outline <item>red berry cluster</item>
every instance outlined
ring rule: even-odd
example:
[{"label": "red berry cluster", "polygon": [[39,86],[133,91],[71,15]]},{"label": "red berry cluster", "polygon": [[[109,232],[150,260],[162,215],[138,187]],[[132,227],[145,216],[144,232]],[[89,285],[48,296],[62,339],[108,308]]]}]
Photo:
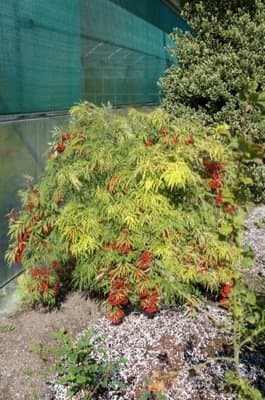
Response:
[{"label": "red berry cluster", "polygon": [[171,144],[177,144],[179,141],[179,137],[177,136],[175,136],[170,139]]},{"label": "red berry cluster", "polygon": [[124,244],[120,246],[118,247],[120,248],[118,248],[120,252],[127,254],[128,252],[132,251],[132,246],[129,244]]},{"label": "red berry cluster", "polygon": [[146,251],[145,251],[141,254],[140,259],[139,267],[141,270],[145,270],[149,267],[152,260],[152,254],[150,252]]},{"label": "red berry cluster", "polygon": [[56,148],[57,152],[60,153],[64,152],[65,148],[65,144],[63,142],[58,144],[57,143]]},{"label": "red berry cluster", "polygon": [[130,285],[126,283],[125,278],[121,277],[114,280],[110,289],[107,300],[108,304],[112,307],[109,315],[109,319],[113,324],[117,324],[120,323],[125,315],[124,311],[122,310],[122,306],[126,306],[129,302],[128,293],[130,290]]},{"label": "red berry cluster", "polygon": [[41,294],[49,293],[52,296],[58,296],[60,288],[60,284],[58,276],[54,272],[60,265],[59,261],[54,260],[49,267],[42,268],[40,267],[36,267],[32,269],[30,275],[32,279],[32,282],[27,289],[31,292],[36,291]]},{"label": "red berry cluster", "polygon": [[27,246],[27,242],[30,236],[30,232],[29,228],[25,227],[24,231],[21,236],[20,234],[18,237],[17,245],[14,257],[14,261],[17,263],[21,263],[22,259],[22,255]]},{"label": "red berry cluster", "polygon": [[236,207],[232,206],[233,205],[228,204],[224,209],[225,212],[231,214],[235,212],[236,212]]},{"label": "red berry cluster", "polygon": [[44,225],[42,228],[42,230],[43,234],[48,235],[50,234],[53,228],[51,224],[46,224],[48,225]]},{"label": "red berry cluster", "polygon": [[143,298],[142,299],[140,303],[141,307],[146,313],[151,315],[157,312],[158,308],[157,307],[159,297],[158,296],[156,293],[147,293],[147,296]]},{"label": "red berry cluster", "polygon": [[[204,158],[203,163],[206,173],[208,177],[212,177],[208,184],[211,189],[216,190],[220,189],[223,185],[223,176],[222,174],[224,167],[223,163],[218,162],[210,159],[205,159]],[[222,201],[222,195],[221,191],[217,191],[217,195],[219,195],[219,201]]]},{"label": "red berry cluster", "polygon": [[33,221],[37,223],[38,222],[42,220],[42,218],[39,214],[35,214],[37,215],[34,215],[32,219],[33,219]]},{"label": "red berry cluster", "polygon": [[153,146],[154,143],[152,139],[145,139],[144,143],[145,145],[145,146],[149,147]]},{"label": "red berry cluster", "polygon": [[[107,302],[111,308],[111,311],[108,318],[112,323],[117,324],[121,322],[125,314],[121,308],[129,304],[129,293],[131,288],[125,277],[121,277],[114,280],[112,284],[107,298]],[[140,298],[140,304],[142,309],[149,314],[153,314],[157,311],[158,295],[152,290],[142,287],[135,289]],[[145,271],[149,268],[153,258],[151,253],[148,251],[143,251],[140,255],[139,263],[136,268],[136,279],[143,283],[147,278]],[[117,250],[126,253],[132,250],[132,247],[128,245],[118,246],[116,242],[113,241],[106,244],[103,248],[106,250]],[[111,270],[109,274],[113,277],[113,270]]]},{"label": "red berry cluster", "polygon": [[126,294],[127,293],[122,290],[118,291],[114,291],[114,290],[109,293],[107,301],[112,306],[125,306],[128,304],[129,300]]},{"label": "red berry cluster", "polygon": [[122,321],[125,316],[125,312],[119,307],[114,307],[111,311],[108,317],[108,318],[112,323],[116,325],[122,322]]},{"label": "red berry cluster", "polygon": [[[216,191],[215,203],[219,206],[223,205],[224,201],[223,197],[223,193],[222,189],[223,185],[223,172],[225,164],[220,162],[215,161],[210,159],[205,159],[204,158],[203,163],[207,176],[211,178],[211,179],[208,184],[209,187],[214,191]],[[228,204],[224,207],[224,211],[227,213],[234,213],[237,209],[230,204]]]},{"label": "red berry cluster", "polygon": [[[179,143],[180,140],[178,136],[171,136],[173,137],[165,138],[163,142],[163,143],[168,144],[175,144]],[[160,136],[165,137],[169,135],[170,135],[170,131],[166,128],[163,128],[158,131],[158,132]],[[145,146],[150,147],[154,145],[154,143],[153,139],[149,138],[148,138],[144,140],[144,142]],[[188,145],[194,144],[194,138],[192,137],[188,137],[184,139],[184,142],[187,146]]]},{"label": "red berry cluster", "polygon": [[[165,143],[176,144],[179,142],[179,137],[177,136],[173,136],[175,137],[171,137],[165,141]],[[164,137],[169,135],[170,133],[169,129],[163,128],[159,130],[159,135]]]},{"label": "red berry cluster", "polygon": [[184,142],[186,145],[194,144],[194,139],[191,137],[189,137],[185,139]]},{"label": "red berry cluster", "polygon": [[67,133],[63,134],[62,135],[62,141],[64,142],[70,140],[72,140],[75,136],[76,135],[70,132]]},{"label": "red berry cluster", "polygon": [[[145,271],[150,267],[153,257],[151,252],[145,250],[140,254],[138,263],[136,267],[135,278],[138,282],[135,291],[140,298],[140,306],[147,314],[154,314],[157,310],[158,296],[154,290],[146,287],[146,281],[148,278]],[[114,324],[118,324],[121,322],[125,315],[123,308],[129,304],[129,292],[131,291],[131,287],[126,280],[126,277],[121,277],[113,280],[108,294],[107,301],[111,311],[109,312],[108,319]],[[108,251],[115,251],[126,254],[134,250],[131,244],[127,242],[121,245],[114,240],[103,244],[103,250]],[[109,275],[112,280],[115,275],[115,268],[111,267],[109,271]],[[126,230],[121,231],[127,236],[129,232]]]},{"label": "red berry cluster", "polygon": [[119,245],[115,242],[117,241],[111,241],[113,242],[109,242],[103,245],[103,249],[106,251],[115,250],[121,251],[119,252],[124,253],[126,254],[134,249],[132,247],[129,243],[123,243],[125,244]]},{"label": "red berry cluster", "polygon": [[[64,152],[66,145],[65,147],[65,142],[73,139],[76,136],[73,133],[69,132],[68,133],[62,134],[60,143],[57,144],[55,148],[55,150],[59,153],[60,153]],[[50,158],[52,158],[51,156]]]},{"label": "red berry cluster", "polygon": [[168,129],[164,128],[163,128],[159,130],[159,134],[162,136],[166,136],[170,133]]},{"label": "red berry cluster", "polygon": [[220,298],[219,303],[221,306],[226,308],[229,307],[229,296],[232,290],[233,286],[232,284],[223,284],[221,287],[220,294]]}]

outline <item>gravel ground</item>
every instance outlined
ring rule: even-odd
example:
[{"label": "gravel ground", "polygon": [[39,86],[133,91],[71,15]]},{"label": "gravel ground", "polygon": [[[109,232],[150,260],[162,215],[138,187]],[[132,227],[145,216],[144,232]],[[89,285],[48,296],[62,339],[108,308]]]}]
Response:
[{"label": "gravel ground", "polygon": [[[159,383],[166,387],[167,400],[232,400],[237,398],[227,391],[221,384],[227,366],[219,362],[214,361],[197,370],[191,368],[203,362],[209,358],[219,356],[227,352],[229,345],[229,338],[223,332],[228,320],[226,311],[210,302],[206,307],[205,311],[192,318],[188,315],[185,307],[163,310],[151,319],[140,313],[132,313],[126,317],[123,323],[118,326],[111,325],[106,318],[102,317],[93,325],[98,332],[93,339],[95,343],[99,343],[105,348],[111,360],[116,361],[122,357],[128,359],[120,371],[120,376],[127,385],[127,389],[122,392],[117,389],[97,397],[101,400],[139,400],[146,384],[146,378],[151,377],[153,382]],[[256,255],[256,266],[250,273],[253,283],[257,277],[265,277],[265,229],[257,228],[256,223],[265,217],[265,206],[260,206],[253,209],[246,221],[245,243],[251,246]],[[265,355],[246,354],[241,365],[241,373],[249,378],[261,388],[265,389]],[[53,384],[54,400],[66,400],[66,389],[59,385]],[[102,342],[100,338],[103,333],[108,337]],[[168,379],[160,378],[167,373]],[[76,396],[76,400],[82,398],[82,395]]]},{"label": "gravel ground", "polygon": [[[213,369],[213,363],[197,372],[192,367],[210,357],[216,356],[224,351],[224,343],[228,341],[218,328],[222,327],[226,322],[226,311],[209,304],[205,313],[200,313],[194,318],[188,316],[186,307],[179,307],[162,311],[151,318],[140,313],[130,313],[120,326],[112,326],[107,319],[102,316],[93,327],[99,332],[93,337],[93,342],[103,347],[108,353],[111,360],[116,361],[123,356],[127,360],[120,370],[120,376],[127,386],[126,391],[113,390],[97,398],[104,400],[133,400],[139,398],[144,388],[145,378],[155,376],[157,381],[162,382],[166,387],[169,400],[181,399],[185,400],[192,399],[217,400],[233,399],[233,395],[226,394],[220,384],[220,378],[223,374],[224,368],[216,363]],[[65,399],[65,388],[59,385],[55,389],[55,400]],[[207,316],[208,312],[216,321],[212,322]],[[170,377],[164,380],[158,378],[166,374]],[[105,340],[101,339],[102,334],[107,336]],[[184,370],[191,367],[190,371]]]},{"label": "gravel ground", "polygon": [[255,254],[256,258],[256,262],[255,267],[251,270],[251,274],[255,276],[265,277],[265,223],[263,228],[259,228],[256,224],[263,220],[265,221],[265,204],[260,206],[256,207],[251,211],[246,220],[247,231],[245,233],[245,243],[251,247]]},{"label": "gravel ground", "polygon": [[[51,344],[51,334],[63,325],[69,333],[75,336],[88,327],[94,326],[98,332],[94,339],[95,343],[101,343],[113,361],[125,356],[127,361],[120,371],[121,378],[127,383],[127,389],[123,392],[115,390],[93,400],[139,400],[145,385],[145,378],[149,376],[157,383],[165,386],[169,400],[236,400],[235,396],[224,389],[221,384],[225,369],[224,365],[214,362],[196,370],[192,367],[208,358],[227,353],[229,337],[225,336],[220,328],[228,323],[226,311],[211,303],[206,306],[205,311],[192,318],[187,313],[187,307],[178,307],[161,311],[151,319],[140,313],[135,312],[128,315],[120,326],[113,326],[103,317],[95,303],[86,299],[75,292],[63,303],[61,309],[51,313],[35,310],[26,310],[0,320],[0,400],[53,400],[66,399],[66,389],[54,383],[48,387],[45,378],[41,377],[41,370],[46,367],[37,354],[29,352],[35,341]],[[253,209],[246,220],[247,230],[245,240],[256,252],[256,266],[250,274],[253,283],[257,277],[260,285],[265,275],[265,229],[257,228],[256,223],[265,217],[265,205]],[[240,368],[244,374],[252,379],[265,392],[265,354],[246,353]],[[100,338],[104,333],[108,336],[103,342]],[[168,379],[163,380],[161,375],[168,374]],[[215,322],[207,317],[207,314],[212,316]]]}]

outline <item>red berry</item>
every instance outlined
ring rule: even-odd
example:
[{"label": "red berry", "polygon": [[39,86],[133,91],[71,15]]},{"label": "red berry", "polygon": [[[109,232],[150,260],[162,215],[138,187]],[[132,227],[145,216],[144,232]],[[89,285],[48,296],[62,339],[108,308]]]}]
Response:
[{"label": "red berry", "polygon": [[121,323],[121,322],[125,315],[124,311],[120,308],[116,307],[111,312],[108,318],[113,324],[117,324]]},{"label": "red berry", "polygon": [[223,196],[222,191],[219,191],[219,192],[215,198],[215,202],[217,205],[221,205],[223,202]]},{"label": "red berry", "polygon": [[38,289],[40,292],[41,293],[46,293],[49,289],[49,287],[47,283],[46,282],[42,282],[38,284]]},{"label": "red berry", "polygon": [[122,305],[124,306],[128,304],[129,300],[127,296],[124,292],[125,291],[119,291],[117,292],[114,291],[110,292],[107,300],[109,304],[113,306]]},{"label": "red berry", "polygon": [[169,131],[168,130],[164,128],[165,129],[161,129],[159,132],[159,133],[161,136],[165,136],[169,134]]},{"label": "red berry", "polygon": [[220,294],[223,298],[227,298],[230,294],[233,287],[233,286],[229,284],[225,284],[223,285],[222,285]]},{"label": "red berry", "polygon": [[220,173],[224,168],[224,163],[219,162],[211,160],[212,159],[207,158],[205,159],[203,159],[203,164],[207,173],[208,176],[212,176],[213,173]]},{"label": "red berry", "polygon": [[229,205],[225,207],[224,210],[225,212],[231,214],[235,212],[236,210],[236,208],[231,205]]},{"label": "red berry", "polygon": [[208,184],[208,186],[212,189],[218,189],[222,187],[223,185],[222,181],[218,179],[215,179],[211,180]]},{"label": "red berry", "polygon": [[112,287],[114,289],[120,289],[124,287],[124,282],[125,284],[124,278],[118,278],[113,282]]},{"label": "red berry", "polygon": [[115,241],[114,241],[107,243],[103,245],[103,250],[107,251],[111,250],[115,250],[119,248],[119,247]]},{"label": "red berry", "polygon": [[24,242],[20,242],[18,245],[18,250],[21,254],[26,248],[26,243]]},{"label": "red berry", "polygon": [[150,252],[146,251],[145,251],[141,254],[140,259],[140,261],[139,268],[143,270],[147,269],[149,266],[152,260],[152,254]]},{"label": "red berry", "polygon": [[143,310],[149,314],[153,314],[157,312],[158,308],[157,310],[158,295],[154,294],[150,296],[141,300],[140,304]]},{"label": "red berry", "polygon": [[60,265],[60,262],[56,260],[54,260],[53,262],[52,260],[51,266],[53,269],[57,269]]},{"label": "red berry", "polygon": [[65,146],[64,143],[60,143],[56,146],[56,150],[60,153],[61,153],[65,150]]},{"label": "red berry", "polygon": [[219,302],[220,306],[222,306],[224,308],[228,308],[229,306],[229,300],[226,298],[222,298]]},{"label": "red berry", "polygon": [[131,251],[132,249],[131,245],[129,244],[125,244],[121,246],[120,245],[119,250],[123,253],[127,253]]},{"label": "red berry", "polygon": [[184,142],[186,145],[193,144],[194,144],[194,139],[191,137],[189,137],[185,139]]},{"label": "red berry", "polygon": [[177,144],[179,142],[179,138],[176,136],[175,136],[171,138],[171,143],[173,144]]},{"label": "red berry", "polygon": [[148,148],[149,147],[153,146],[153,141],[151,139],[147,139],[145,140],[145,144]]},{"label": "red berry", "polygon": [[46,225],[42,227],[42,231],[45,235],[49,235],[51,232],[53,228],[52,227],[49,223],[48,225]]},{"label": "red berry", "polygon": [[14,259],[16,263],[21,263],[22,259],[21,254],[18,250],[15,254],[15,258]]}]

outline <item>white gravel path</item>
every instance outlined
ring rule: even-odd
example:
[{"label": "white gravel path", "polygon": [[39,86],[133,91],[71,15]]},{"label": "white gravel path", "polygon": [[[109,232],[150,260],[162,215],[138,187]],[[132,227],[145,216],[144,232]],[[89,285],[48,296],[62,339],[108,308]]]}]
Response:
[{"label": "white gravel path", "polygon": [[245,243],[251,247],[255,254],[256,258],[256,263],[255,268],[251,271],[255,275],[265,277],[265,228],[258,228],[256,224],[265,219],[265,204],[260,206],[256,207],[251,211],[246,220],[246,225],[247,229],[245,235],[245,240],[244,238]]}]

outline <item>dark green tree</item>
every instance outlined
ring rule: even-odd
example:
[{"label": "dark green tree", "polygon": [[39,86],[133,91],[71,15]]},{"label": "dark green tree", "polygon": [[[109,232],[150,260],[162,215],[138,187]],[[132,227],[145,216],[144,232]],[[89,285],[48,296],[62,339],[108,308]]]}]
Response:
[{"label": "dark green tree", "polygon": [[[226,122],[234,135],[245,135],[247,139],[264,146],[265,140],[265,119],[259,118],[260,112],[258,105],[252,99],[261,97],[265,87],[264,40],[265,34],[265,3],[260,0],[249,2],[241,0],[220,2],[215,0],[202,2],[196,1],[184,1],[185,5],[182,12],[183,16],[188,22],[192,28],[190,32],[184,32],[176,29],[171,36],[176,46],[170,49],[171,54],[176,61],[166,72],[159,82],[162,90],[164,108],[169,112],[177,116],[188,114],[198,117],[206,124],[212,124]],[[262,192],[265,193],[265,182],[262,182]],[[260,180],[257,176],[260,185]]]}]

